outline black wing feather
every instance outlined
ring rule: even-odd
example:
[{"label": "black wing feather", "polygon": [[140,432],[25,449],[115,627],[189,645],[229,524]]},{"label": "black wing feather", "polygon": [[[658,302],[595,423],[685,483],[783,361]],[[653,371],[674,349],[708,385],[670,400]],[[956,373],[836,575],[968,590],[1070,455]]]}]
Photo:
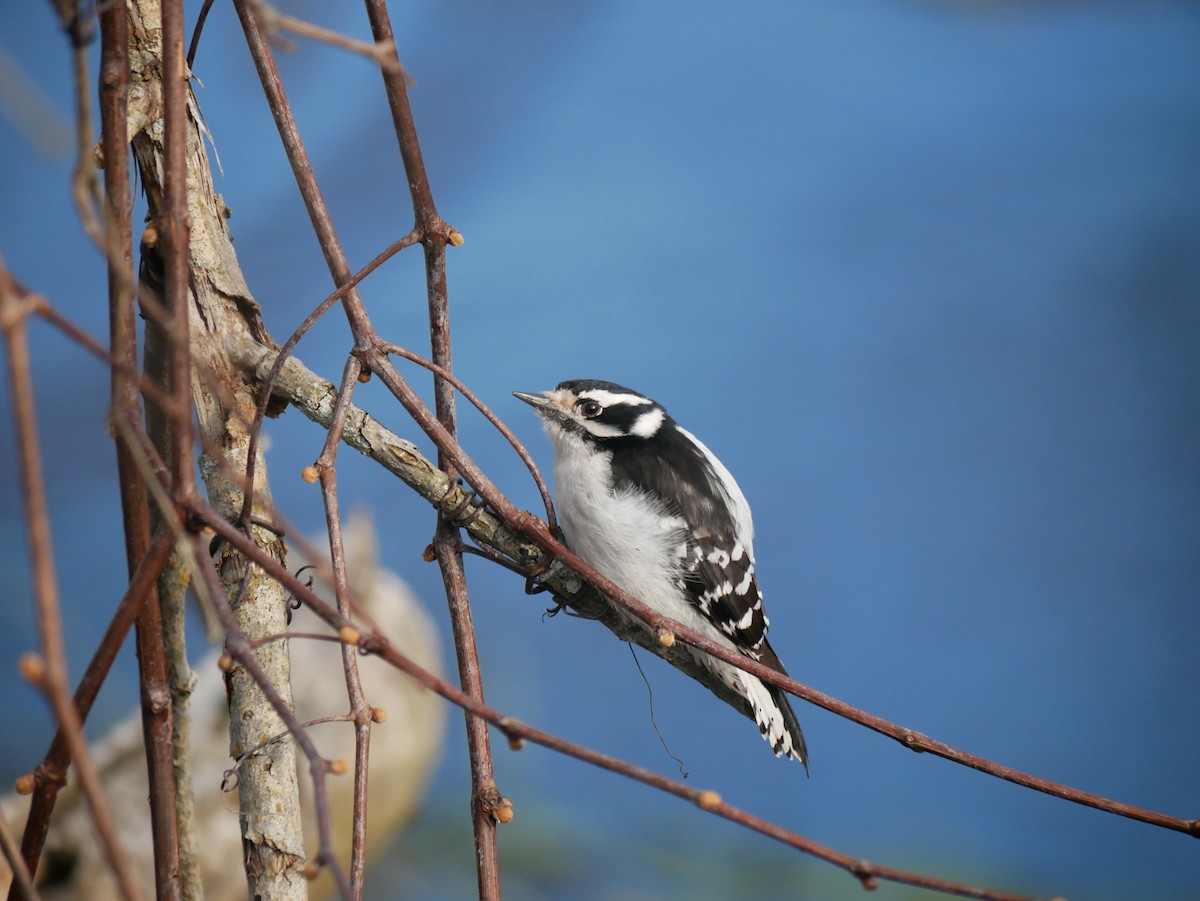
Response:
[{"label": "black wing feather", "polygon": [[[720,481],[702,451],[667,417],[654,439],[655,454],[647,454],[644,438],[619,438],[603,441],[604,449],[612,452],[614,490],[633,488],[659,496],[669,511],[684,520],[687,539],[680,555],[685,587],[693,603],[722,629],[742,650],[757,659],[769,624],[764,612],[748,541],[743,544],[729,505],[698,486],[720,485]],[[736,628],[749,612],[750,620],[745,629]],[[734,550],[741,547],[740,558],[733,559]]]}]

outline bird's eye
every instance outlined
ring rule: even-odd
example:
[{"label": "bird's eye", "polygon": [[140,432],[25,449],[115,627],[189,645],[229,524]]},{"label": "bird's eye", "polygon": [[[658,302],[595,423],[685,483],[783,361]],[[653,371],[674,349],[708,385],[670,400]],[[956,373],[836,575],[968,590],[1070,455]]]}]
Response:
[{"label": "bird's eye", "polygon": [[598,402],[594,400],[585,400],[580,403],[578,407],[580,414],[586,418],[592,419],[600,415],[603,409],[602,405]]}]

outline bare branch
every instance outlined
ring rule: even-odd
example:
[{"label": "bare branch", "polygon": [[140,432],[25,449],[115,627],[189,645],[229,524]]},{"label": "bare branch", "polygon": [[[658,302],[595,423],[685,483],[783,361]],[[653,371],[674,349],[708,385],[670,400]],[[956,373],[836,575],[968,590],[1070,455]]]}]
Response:
[{"label": "bare branch", "polygon": [[[334,579],[333,584],[338,611],[343,617],[350,618],[351,613],[349,584],[338,497],[335,460],[339,442],[337,435],[341,431],[361,368],[358,359],[351,354],[347,360],[331,429],[316,463],[321,483]],[[365,880],[365,861],[368,775],[371,723],[371,709],[365,699],[359,673],[357,654],[352,647],[342,643],[342,661],[352,718],[355,725],[355,763],[350,888],[353,899],[361,899]]]},{"label": "bare branch", "polygon": [[[678,624],[649,612],[636,600],[582,562],[527,513],[516,509],[459,449],[442,434],[445,445],[473,486],[500,516],[485,510],[466,527],[472,537],[526,566],[542,563],[542,548],[564,563],[564,568],[551,568],[541,582],[581,614],[598,620],[621,639],[634,642],[680,669],[747,716],[751,715],[742,698],[725,689],[680,646],[685,642],[814,704],[892,738],[914,751],[926,751],[999,778],[1080,804],[1194,836],[1200,836],[1200,821],[1175,817],[1094,795],[978,757],[845,703],[731,651]],[[351,409],[342,439],[388,469],[438,508],[449,511],[461,502],[461,493],[409,442],[384,428],[363,410]],[[335,392],[333,386],[304,368],[294,357],[284,364],[274,391],[316,422],[328,426],[329,399]],[[270,368],[271,354],[263,349],[246,347],[235,355],[262,374]],[[606,594],[638,616],[636,620],[617,614],[603,598]],[[432,436],[437,434],[436,419],[416,417]],[[681,641],[666,647],[659,642],[664,629]]]},{"label": "bare branch", "polygon": [[[101,12],[102,44],[101,106],[103,159],[105,164],[106,227],[103,244],[107,247],[111,361],[111,396],[114,416],[140,418],[141,408],[136,378],[137,340],[132,251],[132,208],[127,127],[128,115],[129,53],[127,10],[124,3],[114,3]],[[151,824],[155,856],[156,894],[161,899],[180,898],[178,786],[175,765],[175,722],[163,641],[163,626],[157,590],[148,591],[137,619],[136,638],[141,685],[145,753],[147,757]],[[151,529],[147,493],[131,455],[136,450],[119,440],[115,442],[128,571],[131,577],[149,550]]]},{"label": "bare branch", "polygon": [[[82,722],[86,720],[93,703],[146,596],[151,590],[170,553],[173,541],[169,531],[161,528],[155,536],[147,554],[132,577],[128,589],[119,603],[107,628],[74,694],[73,701]],[[70,755],[66,734],[61,724],[42,761],[32,774],[22,780],[34,794],[23,837],[22,855],[30,871],[36,871],[59,790],[65,784]]]},{"label": "bare branch", "polygon": [[[400,69],[386,3],[366,0],[366,7],[373,34],[380,47],[390,47],[394,65],[381,68],[416,219],[414,230],[421,233],[424,250],[436,416],[451,437],[457,434],[455,387],[448,378],[453,367],[446,269],[446,248],[451,231],[437,212],[420,148],[403,74]],[[481,901],[497,901],[500,897],[500,874],[496,830],[497,822],[512,813],[496,786],[490,741],[485,722],[467,713],[466,723],[472,782],[472,817],[476,848],[477,876]],[[462,543],[455,516],[438,516],[432,545],[442,576],[451,619],[462,690],[478,701],[483,703],[483,683],[462,555]],[[455,475],[450,457],[438,453],[438,467],[448,475]]]},{"label": "bare branch", "polygon": [[76,152],[71,181],[71,194],[85,234],[99,247],[105,247],[105,234],[98,213],[100,199],[93,161],[93,124],[87,48],[94,38],[95,30],[90,14],[81,14],[79,0],[52,0],[63,30],[69,36],[72,49],[72,69],[76,117],[75,126]]},{"label": "bare branch", "polygon": [[59,723],[85,793],[109,861],[127,898],[140,899],[140,892],[116,836],[115,826],[83,735],[81,719],[69,695],[61,615],[49,517],[37,430],[27,334],[27,311],[0,260],[0,325],[8,350],[9,380],[26,520],[26,538],[29,545],[37,621],[41,644],[41,655],[31,659],[27,675],[45,695]]},{"label": "bare branch", "polygon": [[[267,43],[252,0],[235,0],[235,5],[257,70],[287,155],[334,282],[340,288],[350,281],[352,275],[289,104],[273,55]],[[357,289],[351,287],[341,299],[353,334],[359,339],[373,332]]]},{"label": "bare branch", "polygon": [[0,809],[0,847],[13,875],[12,884],[12,895],[24,901],[38,901],[39,896],[30,872],[20,852],[20,847],[2,809]]},{"label": "bare branch", "polygon": [[[167,419],[173,437],[168,461],[175,498],[192,497],[193,454],[186,391],[194,402],[201,443],[211,455],[201,462],[211,502],[224,517],[236,518],[243,502],[242,479],[248,457],[247,436],[239,424],[252,418],[254,389],[225,358],[224,338],[235,333],[251,341],[270,342],[257,305],[244,282],[227,230],[224,205],[215,194],[194,99],[187,88],[180,21],[169,19],[170,39],[164,45],[157,0],[136,0],[130,14],[132,85],[130,112],[132,140],[150,210],[162,238],[143,242],[143,309],[154,311],[153,292],[165,292],[171,316],[163,329],[147,328],[147,353],[169,360],[175,414]],[[271,746],[244,766],[239,800],[251,893],[276,898],[304,896],[304,856],[294,744],[286,742]],[[254,651],[255,663],[230,674],[231,740],[235,747],[253,745],[261,734],[279,731],[284,721],[275,702],[291,705],[287,645],[274,644]],[[238,628],[251,638],[280,631],[285,625],[288,598],[276,583],[226,549],[219,558],[224,601],[208,608],[226,612],[235,597]],[[247,525],[248,533],[279,560],[283,557],[282,543],[269,531]],[[269,499],[264,468],[259,461],[253,485],[257,495]],[[166,116],[166,146],[157,125]],[[222,475],[227,469],[240,474],[231,480]],[[169,507],[163,511],[169,522],[174,515]]]},{"label": "bare branch", "polygon": [[[500,897],[500,874],[496,830],[503,799],[496,785],[491,747],[486,722],[466,711],[466,723],[472,785],[471,808],[476,850],[477,877],[481,901],[497,901]],[[483,685],[467,588],[458,529],[439,517],[432,545],[443,579],[457,654],[460,684],[464,693],[479,702],[483,703]]]},{"label": "bare branch", "polygon": [[980,888],[864,861],[812,841],[724,802],[716,792],[693,788],[622,760],[573,743],[503,715],[424,669],[395,649],[385,636],[364,634],[299,580],[264,555],[238,531],[202,506],[192,511],[217,532],[285,585],[315,613],[348,638],[352,635],[360,652],[380,657],[443,697],[500,729],[510,740],[515,749],[527,740],[690,801],[702,809],[725,818],[840,867],[860,879],[868,889],[875,880],[902,882],[953,894],[990,901],[1030,901],[1027,896]]},{"label": "bare branch", "polygon": [[396,57],[394,44],[374,44],[360,41],[334,31],[280,12],[277,8],[261,0],[255,0],[256,12],[268,32],[283,30],[365,56],[381,67],[389,68],[402,72]]},{"label": "bare branch", "polygon": [[385,342],[381,346],[383,352],[403,357],[429,370],[452,385],[461,394],[496,428],[515,451],[525,465],[536,485],[543,502],[548,526],[552,533],[558,533],[554,509],[549,489],[544,478],[527,450],[502,420],[467,386],[449,371],[409,350],[393,343]]}]

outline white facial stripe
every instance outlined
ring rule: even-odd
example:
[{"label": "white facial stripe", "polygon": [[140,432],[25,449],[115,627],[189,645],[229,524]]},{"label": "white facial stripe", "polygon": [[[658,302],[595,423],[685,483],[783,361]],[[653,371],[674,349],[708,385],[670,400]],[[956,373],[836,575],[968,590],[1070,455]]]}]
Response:
[{"label": "white facial stripe", "polygon": [[579,393],[579,398],[598,401],[602,406],[607,407],[617,404],[623,404],[629,406],[637,406],[653,403],[649,399],[634,394],[610,392],[604,389],[589,389]]},{"label": "white facial stripe", "polygon": [[664,422],[664,412],[657,408],[642,414],[635,420],[631,429],[632,434],[644,438],[649,438],[655,435]]},{"label": "white facial stripe", "polygon": [[592,420],[583,420],[580,423],[583,428],[593,435],[599,438],[609,438],[620,437],[623,433],[618,427]]}]

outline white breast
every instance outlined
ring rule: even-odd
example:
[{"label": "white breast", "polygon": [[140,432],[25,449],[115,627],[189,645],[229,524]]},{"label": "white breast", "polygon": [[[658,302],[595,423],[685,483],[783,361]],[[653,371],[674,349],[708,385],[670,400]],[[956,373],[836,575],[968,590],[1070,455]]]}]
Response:
[{"label": "white breast", "polygon": [[611,455],[570,433],[553,427],[549,432],[556,446],[554,469],[556,511],[568,545],[588,564],[656,611],[732,648],[730,641],[703,616],[677,584],[680,577],[679,559],[685,536],[683,519],[670,516],[660,503],[636,489],[613,490],[611,476]]},{"label": "white breast", "polygon": [[[679,585],[680,570],[678,565],[685,539],[685,522],[671,515],[652,497],[633,489],[613,491],[610,454],[549,420],[545,428],[555,444],[555,507],[568,545],[587,563],[654,610],[732,649],[736,646],[703,615]],[[776,753],[794,757],[792,740],[775,698],[759,679],[700,651],[689,649],[694,658],[749,701],[761,731]],[[719,476],[726,480],[746,552],[752,554],[749,544],[753,533],[748,505],[727,470],[700,445],[710,458]]]},{"label": "white breast", "polygon": [[[611,483],[610,454],[580,446],[556,455],[554,470],[557,513],[568,544],[581,558],[626,590],[657,610],[679,591],[675,586],[674,548],[682,541],[681,522],[664,528],[665,512],[640,492],[627,491],[614,492]],[[584,444],[568,436],[569,441]]]}]

